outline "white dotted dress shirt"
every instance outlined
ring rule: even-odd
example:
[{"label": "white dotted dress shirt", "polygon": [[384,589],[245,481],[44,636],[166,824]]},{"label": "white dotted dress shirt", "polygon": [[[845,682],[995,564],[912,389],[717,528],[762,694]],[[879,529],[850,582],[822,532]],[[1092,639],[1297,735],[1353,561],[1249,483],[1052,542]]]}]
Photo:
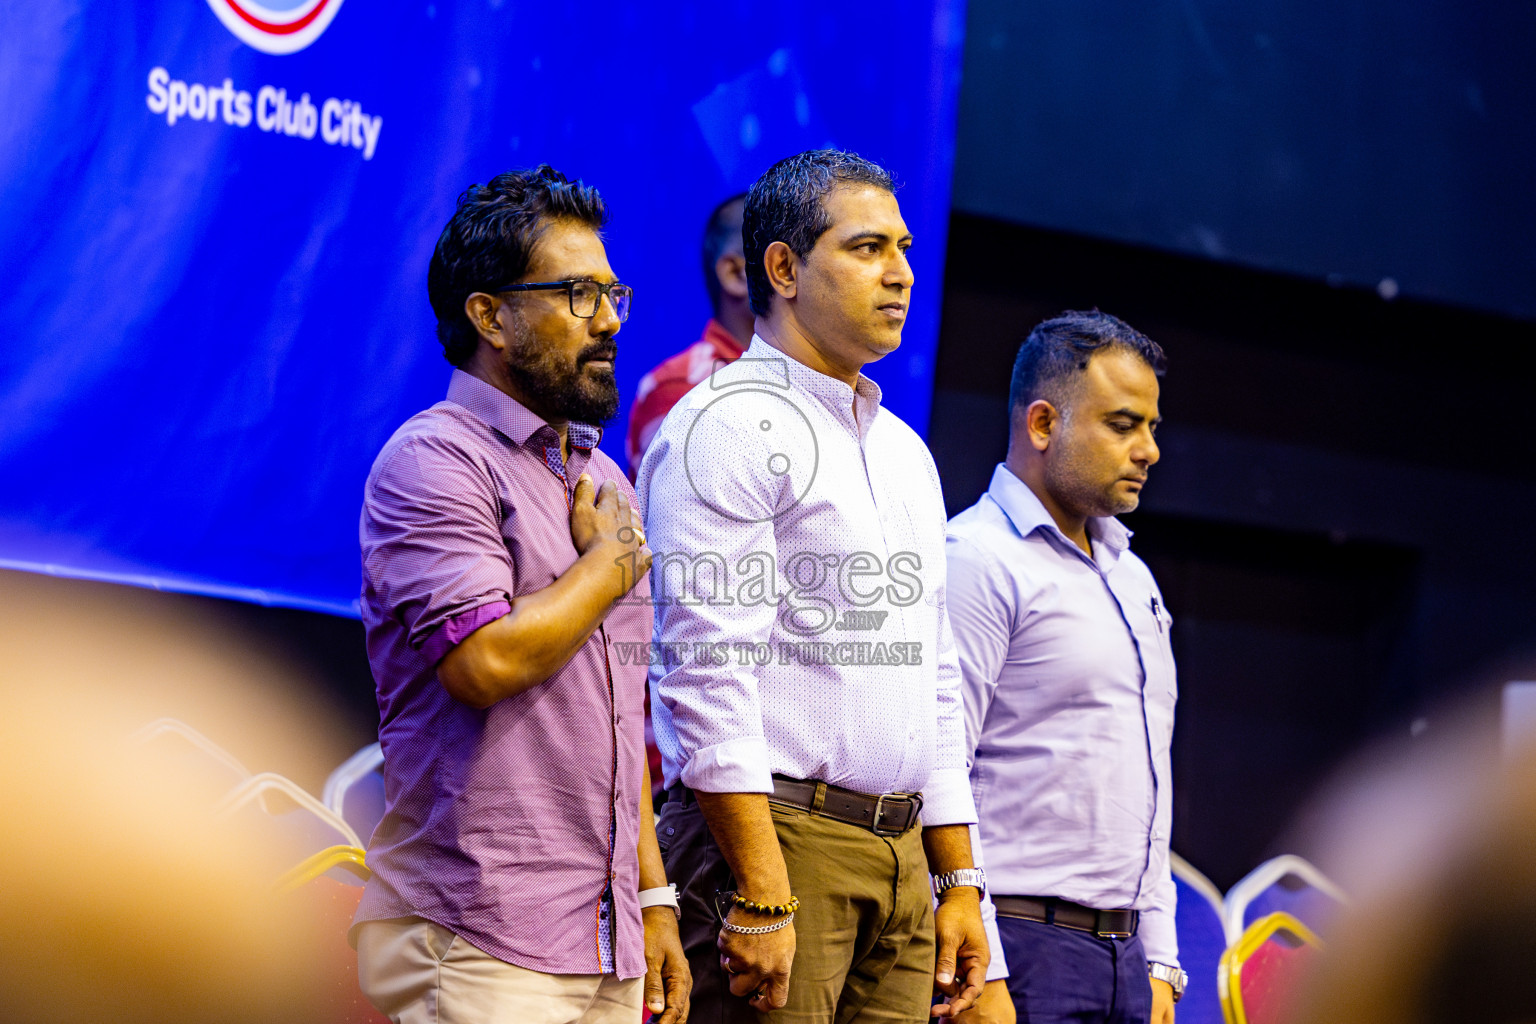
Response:
[{"label": "white dotted dress shirt", "polygon": [[656,607],[650,678],[654,730],[667,782],[707,792],[772,792],[772,774],[822,781],[864,793],[923,792],[925,826],[976,821],[968,778],[958,665],[945,611],[944,510],[936,471],[924,443],[905,423],[881,407],[879,386],[861,376],[855,388],[809,369],[756,337],[741,360],[719,369],[675,406],[652,441],[636,479],[654,560],[650,578]]},{"label": "white dotted dress shirt", "polygon": [[[987,494],[950,522],[948,548],[949,606],[963,673],[968,745],[983,857],[992,892],[1007,895],[1063,898],[1101,909],[1141,910],[1139,933],[1148,959],[1176,966],[1175,899],[1169,859],[1172,787],[1170,753],[1177,689],[1170,639],[1171,620],[1149,568],[1129,550],[1130,532],[1114,518],[1089,519],[1091,558],[1061,532],[1035,494],[1005,466],[997,466]],[[989,926],[994,969],[1004,957],[994,929]]]}]

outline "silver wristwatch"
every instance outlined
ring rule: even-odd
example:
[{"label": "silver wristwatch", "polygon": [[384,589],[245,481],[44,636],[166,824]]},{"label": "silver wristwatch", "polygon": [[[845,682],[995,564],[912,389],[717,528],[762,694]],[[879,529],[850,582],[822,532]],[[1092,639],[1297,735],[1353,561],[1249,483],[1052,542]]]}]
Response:
[{"label": "silver wristwatch", "polygon": [[974,868],[966,868],[947,872],[933,877],[933,885],[935,896],[940,897],[949,889],[961,886],[971,886],[977,888],[981,896],[986,894],[986,877],[984,869]]},{"label": "silver wristwatch", "polygon": [[1174,1003],[1178,1002],[1184,993],[1188,980],[1188,973],[1179,968],[1164,964],[1148,961],[1148,969],[1150,978],[1168,983],[1172,988]]}]

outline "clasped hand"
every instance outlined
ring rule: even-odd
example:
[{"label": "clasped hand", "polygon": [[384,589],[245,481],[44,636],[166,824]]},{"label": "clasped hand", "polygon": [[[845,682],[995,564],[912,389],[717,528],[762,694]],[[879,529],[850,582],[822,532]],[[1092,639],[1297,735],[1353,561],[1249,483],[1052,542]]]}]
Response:
[{"label": "clasped hand", "polygon": [[[769,933],[746,935],[721,928],[717,940],[722,969],[730,976],[729,989],[733,995],[747,998],[750,1005],[762,1013],[782,1008],[787,1002],[790,971],[796,947],[795,926],[791,923]],[[744,927],[759,927],[773,924],[783,919],[750,912],[738,906],[731,909],[726,919],[732,924]]]}]

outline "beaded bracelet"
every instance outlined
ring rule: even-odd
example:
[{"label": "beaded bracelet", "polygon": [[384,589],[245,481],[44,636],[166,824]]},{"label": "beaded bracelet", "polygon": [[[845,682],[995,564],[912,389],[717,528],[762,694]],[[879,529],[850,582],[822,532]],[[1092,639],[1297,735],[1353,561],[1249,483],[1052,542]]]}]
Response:
[{"label": "beaded bracelet", "polygon": [[721,923],[723,930],[734,933],[746,935],[758,935],[770,933],[783,929],[793,922],[794,915],[792,911],[781,920],[766,926],[737,926],[724,919]]},{"label": "beaded bracelet", "polygon": [[777,916],[793,914],[800,906],[800,902],[797,897],[792,896],[787,903],[778,905],[766,905],[751,900],[741,895],[737,892],[730,893],[732,904],[756,913]]}]

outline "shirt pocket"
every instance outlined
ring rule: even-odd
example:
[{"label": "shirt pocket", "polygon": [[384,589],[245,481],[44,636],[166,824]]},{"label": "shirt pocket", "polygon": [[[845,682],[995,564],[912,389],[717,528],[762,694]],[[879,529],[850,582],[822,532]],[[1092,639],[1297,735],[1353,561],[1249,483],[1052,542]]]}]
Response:
[{"label": "shirt pocket", "polygon": [[1172,617],[1162,602],[1161,596],[1153,593],[1139,601],[1133,613],[1129,607],[1125,609],[1141,653],[1148,695],[1177,694],[1175,670],[1171,639]]},{"label": "shirt pocket", "polygon": [[1178,695],[1176,665],[1173,652],[1172,639],[1173,616],[1159,603],[1153,610],[1156,631],[1158,655],[1158,685],[1169,694],[1172,699],[1176,700]]}]

